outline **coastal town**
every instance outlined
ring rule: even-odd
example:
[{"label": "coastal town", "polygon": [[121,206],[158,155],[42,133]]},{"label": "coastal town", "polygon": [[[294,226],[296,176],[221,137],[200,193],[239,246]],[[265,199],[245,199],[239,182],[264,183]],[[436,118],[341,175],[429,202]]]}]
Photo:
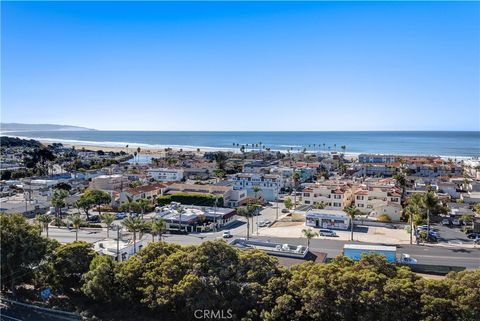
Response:
[{"label": "coastal town", "polygon": [[[480,242],[480,162],[476,159],[456,159],[431,156],[414,156],[371,154],[349,155],[345,153],[346,146],[320,146],[315,152],[310,145],[299,151],[272,151],[260,142],[248,146],[233,143],[230,151],[175,150],[170,148],[146,151],[139,147],[127,145],[123,148],[113,148],[50,144],[10,137],[2,137],[1,180],[1,210],[5,215],[22,214],[33,224],[40,224],[44,235],[63,243],[79,240],[91,243],[97,252],[118,261],[126,260],[147,244],[157,239],[185,245],[196,244],[209,240],[221,239],[238,244],[238,240],[280,244],[279,253],[272,252],[288,265],[306,260],[324,262],[342,253],[344,244],[351,243],[401,246],[411,253],[397,253],[410,256],[418,263],[465,268],[480,267],[480,258],[475,250]],[[280,247],[284,245],[305,247],[312,256],[291,257]],[[449,249],[466,249],[457,256],[444,255]],[[418,248],[440,253],[425,255]]]}]

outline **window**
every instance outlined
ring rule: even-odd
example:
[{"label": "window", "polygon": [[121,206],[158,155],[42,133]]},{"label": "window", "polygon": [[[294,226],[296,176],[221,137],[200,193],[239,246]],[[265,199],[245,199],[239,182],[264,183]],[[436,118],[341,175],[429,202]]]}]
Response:
[{"label": "window", "polygon": [[310,193],[304,193],[303,196],[306,197],[310,197]]},{"label": "window", "polygon": [[306,204],[310,204],[310,201],[306,200],[303,202]]},{"label": "window", "polygon": [[357,204],[357,207],[364,207],[364,204]]}]

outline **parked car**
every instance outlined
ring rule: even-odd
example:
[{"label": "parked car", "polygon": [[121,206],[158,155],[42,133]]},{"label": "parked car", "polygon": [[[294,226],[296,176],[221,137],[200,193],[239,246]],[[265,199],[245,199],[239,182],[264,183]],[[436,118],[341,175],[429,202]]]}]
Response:
[{"label": "parked car", "polygon": [[417,262],[417,260],[416,259],[411,257],[409,254],[402,253],[401,256],[400,261],[398,262],[405,264],[416,264]]},{"label": "parked car", "polygon": [[123,219],[127,217],[127,214],[122,212],[116,214],[116,219],[119,220]]},{"label": "parked car", "polygon": [[479,245],[480,243],[480,235],[478,236],[473,240],[474,242],[474,244]]},{"label": "parked car", "polygon": [[97,215],[90,215],[90,216],[87,220],[88,222],[93,223],[100,223],[101,221],[99,216]]},{"label": "parked car", "polygon": [[457,219],[453,219],[452,221],[452,225],[456,226],[460,226],[461,224],[459,220]]},{"label": "parked car", "polygon": [[281,212],[284,213],[289,213],[289,210],[285,208],[284,210],[283,208]]},{"label": "parked car", "polygon": [[225,230],[224,232],[223,230],[223,234],[222,237],[225,238],[230,238],[234,236],[232,235],[230,230]]},{"label": "parked car", "polygon": [[259,222],[258,225],[260,227],[264,227],[268,226],[271,222],[268,220],[263,220]]},{"label": "parked car", "polygon": [[320,236],[326,236],[333,237],[337,236],[335,232],[333,230],[327,229],[320,229],[319,232]]},{"label": "parked car", "polygon": [[472,232],[474,233],[471,233],[467,234],[467,238],[471,239],[475,239],[479,237],[480,237],[480,233]]},{"label": "parked car", "polygon": [[442,225],[445,226],[450,226],[452,224],[450,220],[448,219],[443,219],[441,222]]}]

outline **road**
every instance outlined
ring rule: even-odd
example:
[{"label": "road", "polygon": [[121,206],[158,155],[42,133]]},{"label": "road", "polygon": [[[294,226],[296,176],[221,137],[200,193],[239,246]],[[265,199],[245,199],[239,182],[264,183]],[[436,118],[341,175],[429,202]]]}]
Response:
[{"label": "road", "polygon": [[[432,264],[452,266],[462,266],[471,269],[480,267],[480,248],[463,248],[457,245],[463,242],[470,242],[456,229],[451,229],[439,226],[438,229],[441,239],[441,243],[437,245],[411,245],[407,244],[397,245],[398,253],[406,253],[417,259],[419,264]],[[276,219],[277,211],[273,205],[262,210],[262,215],[254,218],[254,231],[250,237],[277,243],[286,243],[294,245],[305,245],[306,239],[299,238],[262,237],[256,235],[256,222],[267,219],[273,222]],[[222,231],[217,232],[203,233],[194,233],[187,235],[182,235],[168,234],[164,235],[165,241],[185,245],[192,245],[199,244],[205,241],[213,240],[222,238]],[[327,253],[329,257],[334,257],[342,253],[343,245],[350,242],[333,239],[312,239],[310,247],[312,250]],[[49,235],[62,243],[71,242],[75,240],[75,231],[64,228],[58,229],[50,226]],[[86,230],[82,229],[79,233],[79,240],[93,242],[101,240],[106,237],[106,230],[100,231],[97,229]],[[244,218],[240,218],[230,230],[234,238],[242,238],[246,237],[246,229],[247,225]],[[131,237],[129,233],[123,232],[123,238],[127,239]],[[152,238],[146,234],[143,238],[148,241]],[[280,207],[278,211],[279,216],[283,215]],[[110,231],[111,236],[115,236],[115,232]]]}]

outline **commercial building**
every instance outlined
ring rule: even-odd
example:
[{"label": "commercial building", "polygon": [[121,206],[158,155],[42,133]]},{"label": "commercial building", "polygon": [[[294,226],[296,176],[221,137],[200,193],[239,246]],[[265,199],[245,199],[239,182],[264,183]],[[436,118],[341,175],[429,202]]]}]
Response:
[{"label": "commercial building", "polygon": [[347,230],[350,225],[350,219],[346,213],[342,211],[338,210],[316,209],[312,209],[308,211],[307,210],[305,219],[307,227],[308,226],[320,228],[325,228],[340,229]]}]

